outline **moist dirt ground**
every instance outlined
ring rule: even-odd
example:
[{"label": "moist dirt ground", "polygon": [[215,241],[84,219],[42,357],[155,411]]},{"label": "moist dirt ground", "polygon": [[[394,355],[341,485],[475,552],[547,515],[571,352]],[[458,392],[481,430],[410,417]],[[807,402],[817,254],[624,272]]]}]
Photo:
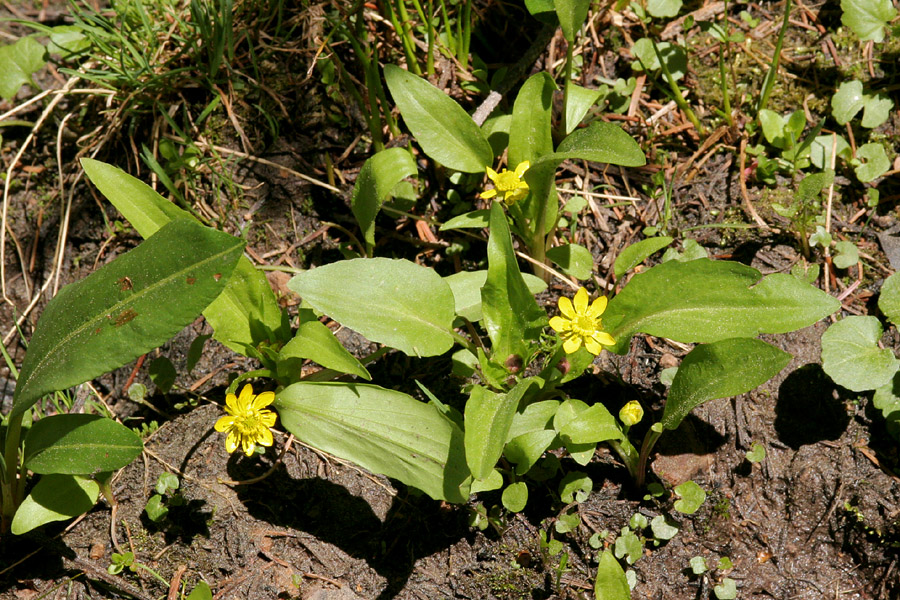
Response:
[{"label": "moist dirt ground", "polygon": [[[205,580],[216,599],[584,599],[593,598],[598,532],[609,547],[635,514],[670,516],[680,532],[658,545],[649,539],[633,568],[635,600],[713,599],[725,576],[736,582],[738,599],[883,600],[900,597],[900,486],[898,449],[871,397],[836,387],[820,367],[820,338],[828,323],[765,339],[794,356],[781,374],[750,394],[706,403],[661,440],[651,464],[652,479],[669,487],[693,479],[709,496],[692,516],[675,512],[671,495],[654,498],[635,488],[615,454],[602,446],[586,468],[595,489],[577,508],[582,525],[563,535],[553,528],[564,507],[553,497],[560,477],[534,487],[527,509],[482,532],[467,524],[473,507],[442,504],[280,434],[264,457],[226,454],[221,434],[214,431],[229,374],[254,369],[256,365],[210,340],[193,371],[183,369],[191,342],[211,330],[201,318],[148,358],[168,357],[180,372],[173,393],[157,393],[145,365],[131,364],[91,383],[109,410],[126,424],[149,431],[142,456],[114,476],[115,507],[102,500],[88,515],[20,537],[3,536],[0,548],[0,599],[177,598]],[[365,124],[350,103],[342,107],[318,77],[306,77],[316,46],[303,41],[266,75],[284,105],[277,138],[265,135],[250,111],[235,107],[255,152],[224,126],[220,145],[261,160],[233,157],[221,165],[235,186],[210,187],[202,177],[194,197],[219,228],[248,238],[248,254],[256,263],[306,268],[338,260],[356,226],[347,202],[357,173],[367,155]],[[648,226],[659,225],[662,203],[648,196],[655,170],[671,175],[673,219],[716,258],[739,260],[766,273],[787,271],[801,259],[795,239],[767,206],[773,190],[751,181],[745,199],[740,185],[737,137],[727,127],[706,145],[669,109],[654,127],[640,117],[617,120],[635,136],[662,135],[649,149],[651,165],[640,170],[566,163],[558,184],[576,190],[604,184],[609,192],[637,199],[626,203],[598,201],[577,218],[577,237],[596,257],[595,288],[609,292],[613,258]],[[15,364],[20,364],[26,348],[13,326],[19,319],[26,340],[51,293],[40,289],[58,275],[60,286],[78,280],[141,241],[77,173],[78,138],[104,122],[101,100],[65,99],[16,165],[8,209],[2,335]],[[601,355],[573,394],[589,402],[604,402],[614,413],[627,400],[638,399],[649,413],[660,414],[666,396],[659,372],[676,364],[690,348],[639,335],[627,356]],[[834,204],[835,229],[869,255],[871,267],[844,299],[844,314],[876,314],[874,299],[892,266],[875,236],[896,224],[896,199],[854,217],[865,202],[849,193]],[[378,255],[410,258],[447,274],[484,256],[484,239],[464,238],[469,249],[454,257],[444,250],[458,239],[433,227],[426,236],[412,219],[380,217]],[[416,359],[391,354],[373,370],[375,383],[419,395],[414,379],[435,391],[459,389],[448,358]],[[631,70],[620,46],[622,35],[609,28],[583,46],[586,72],[626,78]],[[99,157],[151,181],[145,165],[137,171],[132,138],[151,135],[153,118],[146,116],[111,139]],[[0,2],[0,15],[66,23],[66,3]],[[154,523],[144,511],[161,473],[178,475],[180,502],[170,502],[167,518]],[[496,64],[515,64],[540,27],[510,35],[508,49],[494,48]],[[293,12],[300,40],[313,40],[317,6],[302,3]],[[27,128],[2,128],[4,170],[27,139]],[[454,67],[444,60],[435,79],[471,109]],[[433,180],[413,211],[448,219]],[[565,43],[558,33],[551,37],[527,72],[555,62]],[[113,553],[133,552],[137,569],[109,574]],[[286,276],[273,272],[269,280],[290,311],[298,301],[285,289]],[[358,356],[375,348],[351,331],[337,333]],[[8,410],[14,385],[8,369],[0,372],[0,398]],[[64,77],[53,68],[37,76],[45,89],[60,87]],[[539,300],[551,312],[565,287],[554,284]],[[138,403],[125,390],[133,382],[145,384],[151,393]],[[758,228],[746,211],[748,200],[772,228]],[[760,18],[776,18],[778,2],[755,7]],[[746,455],[755,443],[766,449],[764,460],[750,463]],[[787,70],[803,80],[815,66],[794,63]],[[689,562],[703,556],[711,570],[696,576]],[[881,343],[900,351],[896,329],[889,329]],[[564,545],[554,554],[541,541],[547,532]],[[857,272],[839,273],[839,288],[852,287]],[[16,117],[34,121],[44,108],[38,104]],[[10,38],[26,33],[19,25],[0,23]],[[500,503],[490,492],[477,498],[486,507]],[[725,220],[744,222],[742,229],[716,227]],[[897,115],[882,132],[896,137]],[[55,251],[65,221],[62,259]],[[4,109],[31,96],[27,89]],[[66,128],[59,123],[70,111],[74,116]],[[897,192],[886,183],[881,196]],[[69,218],[61,211],[71,197]]]}]

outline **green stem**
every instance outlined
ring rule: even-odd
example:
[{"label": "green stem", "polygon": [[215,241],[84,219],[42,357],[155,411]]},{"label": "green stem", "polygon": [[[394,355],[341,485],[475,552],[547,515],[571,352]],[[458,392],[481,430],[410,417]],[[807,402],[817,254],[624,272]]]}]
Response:
[{"label": "green stem", "polygon": [[472,0],[464,0],[462,12],[458,58],[463,70],[468,70],[468,60],[471,38],[471,6]]},{"label": "green stem", "polygon": [[[647,467],[647,463],[649,455],[662,433],[661,425],[657,422],[646,434],[641,447],[636,474],[634,479],[637,487],[642,488],[645,482]],[[660,427],[659,431],[654,430],[654,427]]]},{"label": "green stem", "polygon": [[633,481],[637,481],[637,477],[640,463],[640,455],[628,438],[624,436],[621,440],[610,440],[607,442],[614,451],[618,454],[625,464]]},{"label": "green stem", "polygon": [[0,531],[6,532],[18,506],[24,488],[20,489],[20,483],[18,479],[19,457],[19,443],[21,435],[21,429],[24,415],[20,413],[10,418],[8,422],[4,458],[6,468],[5,479],[2,483],[2,505],[0,505],[0,517],[2,517],[2,525]]},{"label": "green stem", "polygon": [[397,7],[395,11],[390,1],[383,4],[389,13],[389,18],[398,36],[400,37],[406,58],[409,71],[419,76],[423,75],[416,59],[415,50],[408,14],[405,5],[404,0],[396,0]]},{"label": "green stem", "polygon": [[683,95],[677,82],[669,69],[660,52],[656,41],[650,38],[653,49],[661,68],[664,78],[668,84],[674,99],[679,109],[686,114],[700,137],[707,135],[705,129],[702,125],[694,112],[688,104]]},{"label": "green stem", "polygon": [[235,394],[238,386],[242,382],[248,379],[263,377],[275,379],[276,378],[275,373],[268,369],[260,369],[244,373],[236,377],[228,387],[225,394]]},{"label": "green stem", "polygon": [[757,115],[766,108],[769,96],[774,85],[780,61],[780,56],[786,31],[789,24],[789,17],[791,6],[791,0],[785,0],[785,7],[782,25],[776,43],[771,67],[765,77],[762,90],[757,107]]},{"label": "green stem", "polygon": [[573,54],[574,42],[567,42],[565,69],[564,71],[565,75],[563,95],[563,109],[560,124],[561,130],[558,135],[560,139],[564,138],[568,131],[568,125],[567,120],[569,96],[573,64]]},{"label": "green stem", "polygon": [[727,121],[730,127],[734,125],[729,91],[726,80],[726,75],[725,62],[726,54],[730,55],[730,25],[728,19],[728,1],[724,0],[724,6],[723,21],[724,25],[723,29],[725,40],[720,46],[719,57],[720,85],[723,98],[723,106]]}]

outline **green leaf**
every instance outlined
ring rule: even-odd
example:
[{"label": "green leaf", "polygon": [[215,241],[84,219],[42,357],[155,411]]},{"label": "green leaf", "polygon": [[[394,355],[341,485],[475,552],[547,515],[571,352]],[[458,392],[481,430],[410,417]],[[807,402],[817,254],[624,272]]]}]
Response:
[{"label": "green leaf", "polygon": [[581,122],[591,107],[595,104],[602,94],[600,90],[583,88],[571,82],[567,82],[567,90],[565,111],[566,113],[566,134],[571,133]]},{"label": "green leaf", "polygon": [[593,488],[593,481],[583,472],[573,471],[566,474],[559,485],[559,493],[561,501],[566,504],[577,502],[581,503],[586,501]]},{"label": "green leaf", "polygon": [[856,154],[857,158],[866,161],[863,165],[857,166],[854,170],[860,182],[865,183],[873,181],[887,172],[890,168],[891,164],[885,152],[884,146],[880,143],[872,142],[859,147]]},{"label": "green leaf", "polygon": [[653,536],[656,540],[671,540],[679,531],[678,524],[670,518],[668,518],[662,515],[658,515],[652,519],[650,525]]},{"label": "green leaf", "polygon": [[614,273],[617,280],[654,253],[667,246],[673,241],[672,237],[664,236],[645,239],[630,245],[623,250],[616,259],[614,265]]},{"label": "green leaf", "polygon": [[185,368],[188,373],[192,371],[202,356],[204,350],[205,342],[212,336],[207,334],[199,335],[192,341],[187,354]]},{"label": "green leaf", "polygon": [[70,475],[43,475],[16,511],[11,524],[11,532],[15,535],[21,535],[49,522],[66,520],[88,512],[95,504],[99,495],[99,486],[97,482],[89,478]]},{"label": "green leaf", "polygon": [[713,590],[715,595],[718,600],[733,600],[737,598],[737,592],[736,583],[732,578],[725,577],[720,584],[714,586]]},{"label": "green leaf", "polygon": [[166,394],[171,390],[174,385],[177,376],[177,372],[171,360],[164,356],[161,356],[151,362],[148,370],[148,374],[153,382],[161,393]]},{"label": "green leaf", "polygon": [[607,549],[600,556],[594,590],[596,600],[631,600],[630,589],[624,571],[616,558],[611,551]]},{"label": "green leaf", "polygon": [[620,535],[616,539],[614,547],[615,556],[618,558],[625,558],[626,563],[630,565],[634,564],[643,555],[643,546],[640,539],[636,534],[626,527]]},{"label": "green leaf", "polygon": [[669,261],[634,276],[619,294],[612,298],[603,317],[604,327],[617,341],[614,351],[622,354],[628,349],[631,336],[639,332],[684,342],[711,342],[734,337],[754,337],[762,333],[782,333],[805,327],[836,311],[841,305],[836,299],[788,274],[772,274],[762,279],[759,271],[736,262],[700,259],[687,262]]},{"label": "green leaf", "polygon": [[847,241],[836,242],[835,248],[836,253],[833,259],[834,265],[840,269],[846,269],[858,263],[859,259],[858,250],[854,243]]},{"label": "green leaf", "polygon": [[327,326],[316,320],[310,320],[301,323],[295,337],[284,346],[279,353],[278,359],[279,371],[286,362],[285,368],[290,368],[291,363],[295,361],[299,363],[304,359],[309,359],[326,368],[345,373],[352,374],[367,380],[372,378],[364,366],[351,354],[344,347]]},{"label": "green leaf", "polygon": [[[598,403],[588,407],[582,402],[575,400],[568,400],[562,404],[558,414],[559,419],[554,423],[560,435],[569,442],[575,444],[594,444],[598,442],[622,438],[622,434],[614,417],[603,405]],[[574,407],[575,413],[568,418],[565,417],[565,413],[569,406]]]},{"label": "green leaf", "polygon": [[864,104],[863,86],[861,82],[857,80],[842,82],[837,91],[832,97],[831,103],[833,115],[838,124],[843,125],[847,123],[863,108]]},{"label": "green leaf", "polygon": [[[453,292],[455,303],[455,311],[457,315],[473,322],[479,321],[483,318],[481,292],[487,280],[487,270],[465,271],[444,277]],[[547,284],[540,278],[528,273],[521,273],[530,294],[538,294],[547,289]]]},{"label": "green leaf", "polygon": [[546,256],[558,266],[566,274],[574,277],[579,280],[585,280],[590,278],[593,271],[593,257],[588,249],[578,244],[566,244],[546,250]]},{"label": "green leaf", "polygon": [[532,163],[538,158],[553,152],[553,144],[551,136],[551,119],[553,92],[558,88],[547,72],[539,72],[528,79],[522,86],[515,100],[510,128],[508,158],[509,168],[513,169],[522,162],[527,161]]},{"label": "green leaf", "polygon": [[678,45],[667,42],[657,42],[656,47],[660,53],[658,57],[651,38],[641,38],[633,44],[631,51],[637,60],[631,64],[635,71],[644,71],[655,72],[661,69],[660,56],[664,62],[670,73],[676,81],[682,79],[687,71],[687,55],[684,49]]},{"label": "green leaf", "polygon": [[590,5],[590,0],[554,0],[555,9],[564,37],[569,43],[573,43],[578,32],[583,25],[586,19]]},{"label": "green leaf", "polygon": [[82,30],[79,26],[71,25],[61,25],[51,28],[50,39],[48,46],[48,52],[52,54],[59,54],[66,58],[71,54],[77,54],[91,47],[91,43],[87,38]]},{"label": "green leaf", "polygon": [[647,0],[646,9],[651,16],[659,18],[667,18],[676,17],[682,6],[682,0]]},{"label": "green leaf", "polygon": [[472,481],[470,489],[470,494],[476,494],[480,492],[491,491],[499,489],[504,485],[503,475],[498,470],[493,469],[485,479]]},{"label": "green leaf", "polygon": [[509,485],[504,490],[501,497],[502,504],[507,510],[513,513],[517,513],[524,509],[527,504],[528,496],[528,489],[527,485],[523,480]]},{"label": "green leaf", "polygon": [[466,460],[473,477],[477,480],[485,479],[492,471],[501,455],[521,398],[535,382],[532,378],[521,381],[508,393],[496,393],[480,386],[474,386],[465,407],[465,442]]},{"label": "green leaf", "polygon": [[393,98],[408,128],[428,156],[448,168],[468,173],[482,173],[493,163],[493,153],[481,130],[472,119],[455,101],[423,79],[394,65],[385,65],[384,77]]},{"label": "green leaf", "polygon": [[522,434],[509,441],[504,451],[504,456],[511,462],[516,465],[515,471],[517,475],[522,475],[529,471],[551,445],[556,438],[556,432],[552,430],[539,430]]},{"label": "green leaf", "polygon": [[832,147],[834,146],[836,151],[835,156],[845,159],[849,159],[851,150],[849,144],[842,136],[831,134],[817,137],[813,141],[810,147],[810,161],[819,169],[831,168],[831,163]]},{"label": "green leaf", "polygon": [[522,411],[515,414],[512,425],[508,434],[508,441],[523,434],[538,431],[544,431],[551,427],[553,418],[560,406],[560,402],[556,400],[544,400],[529,404]]},{"label": "green leaf", "polygon": [[663,427],[672,430],[677,429],[681,422],[693,408],[709,400],[739,395],[755,388],[768,380],[784,368],[791,359],[791,355],[757,339],[749,338],[732,338],[708,344],[699,345],[686,355],[678,369],[669,392],[663,415],[660,421]]},{"label": "green leaf", "polygon": [[440,228],[440,231],[469,228],[481,229],[489,227],[490,211],[485,209],[471,211],[457,216],[444,223]]},{"label": "green leaf", "polygon": [[822,336],[821,344],[822,350],[821,354],[823,370],[839,385],[852,391],[859,392],[877,389],[889,383],[900,366],[892,351],[886,348],[882,349],[877,345],[882,335],[882,327],[877,318],[869,316],[849,316],[831,325]]},{"label": "green leaf", "polygon": [[873,96],[866,94],[864,98],[865,103],[861,126],[868,128],[873,128],[877,127],[886,121],[889,117],[894,105],[893,101],[889,97],[882,93],[878,93]]},{"label": "green leaf", "polygon": [[33,472],[43,474],[55,474],[82,475],[116,470],[129,464],[141,453],[143,446],[140,437],[128,428],[108,418],[87,414],[64,414],[42,418],[34,423],[26,436],[24,456],[25,466]]},{"label": "green leaf", "polygon": [[764,136],[769,144],[781,148],[785,147],[782,141],[784,136],[785,120],[783,116],[769,109],[763,109],[759,111],[758,117]]},{"label": "green leaf", "polygon": [[848,27],[863,41],[872,40],[880,43],[884,38],[884,28],[893,20],[897,13],[892,4],[891,0],[841,0],[842,18],[842,24]]},{"label": "green leaf", "polygon": [[22,85],[33,85],[32,75],[44,66],[45,48],[31,36],[22,38],[13,44],[0,46],[0,97],[4,100],[10,100],[15,96]]},{"label": "green leaf", "polygon": [[375,218],[384,202],[390,198],[392,191],[398,183],[406,178],[417,174],[417,168],[412,156],[405,148],[396,147],[383,150],[366,160],[357,178],[352,195],[351,208],[363,233],[364,239],[369,249],[374,246]]},{"label": "green leaf", "polygon": [[433,498],[457,503],[466,501],[468,492],[459,488],[470,475],[466,462],[463,431],[432,405],[420,402],[405,394],[371,385],[332,383],[301,383],[290,385],[277,394],[274,405],[284,427],[305,443],[355,463],[373,472],[386,475],[421,490]]},{"label": "green leaf", "polygon": [[195,319],[203,309],[221,293],[241,255],[243,241],[185,219],[177,219],[134,249],[127,252],[81,281],[65,287],[49,303],[37,325],[20,372],[11,416],[21,414],[44,394],[76,385],[119,367],[162,344]]},{"label": "green leaf", "polygon": [[689,480],[674,488],[674,494],[680,498],[674,502],[674,506],[675,510],[684,514],[694,514],[704,502],[706,498],[706,492],[697,484],[693,481]]},{"label": "green leaf", "polygon": [[701,575],[706,572],[708,569],[705,558],[701,556],[695,556],[690,559],[689,563],[692,571],[694,575]]},{"label": "green leaf", "polygon": [[[254,346],[263,341],[287,341],[290,332],[278,302],[264,274],[256,269],[246,257],[241,256],[224,291],[202,312],[214,330],[214,338],[234,351],[246,355],[248,346]],[[172,220],[192,216],[165,199],[144,183],[111,165],[86,158],[80,161],[86,174],[97,188],[145,239]]]},{"label": "green leaf", "polygon": [[213,595],[209,586],[206,582],[201,580],[197,584],[187,597],[187,600],[213,600]]},{"label": "green leaf", "polygon": [[433,356],[442,354],[452,347],[454,340],[451,334],[454,315],[454,298],[451,289],[434,270],[400,259],[375,258],[367,259],[362,258],[337,262],[316,268],[297,275],[288,282],[288,287],[319,311],[377,343],[382,343],[398,349],[412,356]]},{"label": "green leaf", "polygon": [[481,291],[484,324],[492,343],[492,355],[502,362],[512,355],[517,355],[523,359],[530,354],[531,345],[537,341],[543,328],[548,324],[547,314],[537,304],[533,295],[526,285],[516,261],[505,213],[501,203],[494,202],[491,209],[491,223],[487,254],[489,267],[486,282]]},{"label": "green leaf", "polygon": [[646,159],[637,142],[621,128],[615,124],[603,122],[594,122],[585,128],[579,129],[566,137],[559,145],[556,152],[548,157],[552,160],[579,159],[625,166],[636,167],[646,165]]},{"label": "green leaf", "polygon": [[900,326],[900,274],[895,273],[884,280],[878,300],[878,307],[891,322],[896,326]]},{"label": "green leaf", "polygon": [[758,442],[752,442],[750,450],[747,451],[745,455],[748,461],[752,463],[757,463],[761,462],[765,459],[766,453],[765,446]]}]

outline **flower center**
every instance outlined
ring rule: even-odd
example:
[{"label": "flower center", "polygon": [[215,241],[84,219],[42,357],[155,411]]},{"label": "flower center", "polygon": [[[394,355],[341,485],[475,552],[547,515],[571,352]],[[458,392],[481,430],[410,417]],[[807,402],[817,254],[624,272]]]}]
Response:
[{"label": "flower center", "polygon": [[577,315],[572,322],[574,332],[581,336],[590,336],[594,334],[599,327],[599,319],[595,319],[585,315]]},{"label": "flower center", "polygon": [[243,435],[255,434],[255,432],[259,431],[260,427],[264,427],[260,419],[260,414],[253,412],[247,412],[243,414],[235,416],[234,421],[234,428]]},{"label": "flower center", "polygon": [[505,170],[497,176],[495,184],[497,189],[504,192],[517,190],[521,183],[521,179],[517,176],[515,172]]}]

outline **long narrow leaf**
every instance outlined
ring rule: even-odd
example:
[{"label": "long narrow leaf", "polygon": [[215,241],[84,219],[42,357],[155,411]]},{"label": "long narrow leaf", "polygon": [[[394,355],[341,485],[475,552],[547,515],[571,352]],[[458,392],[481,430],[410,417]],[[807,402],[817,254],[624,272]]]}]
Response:
[{"label": "long narrow leaf", "polygon": [[222,292],[241,254],[244,242],[227,234],[213,230],[187,219],[176,219],[143,243],[87,277],[62,289],[48,305],[37,325],[20,372],[11,417],[21,414],[44,394],[73,386],[121,366],[165,342],[199,315],[202,310]]}]

